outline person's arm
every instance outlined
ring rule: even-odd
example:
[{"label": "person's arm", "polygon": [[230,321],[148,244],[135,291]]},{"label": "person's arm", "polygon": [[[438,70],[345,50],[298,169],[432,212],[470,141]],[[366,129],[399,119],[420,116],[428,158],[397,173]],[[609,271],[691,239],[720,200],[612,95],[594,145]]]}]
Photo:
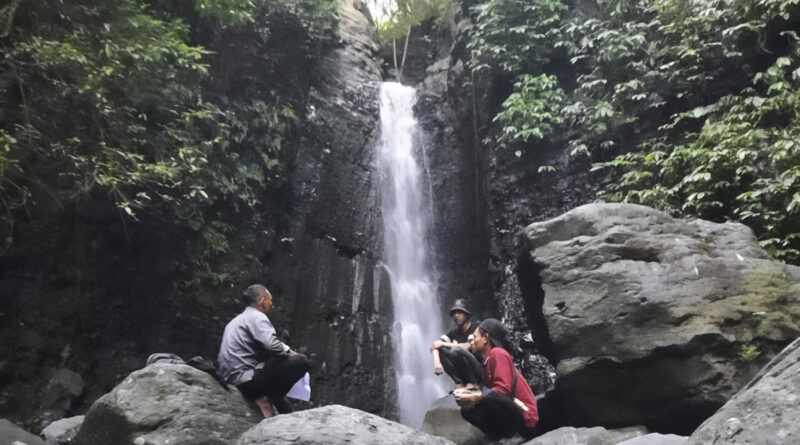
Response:
[{"label": "person's arm", "polygon": [[515,370],[513,361],[509,354],[498,354],[491,357],[487,363],[487,368],[491,366],[488,373],[491,377],[490,382],[484,382],[488,389],[498,392],[505,395],[511,395],[511,391]]},{"label": "person's arm", "polygon": [[293,352],[289,346],[279,340],[276,335],[276,330],[265,314],[264,316],[254,317],[249,324],[250,331],[254,339],[259,342],[266,351],[278,355],[292,355]]},{"label": "person's arm", "polygon": [[437,348],[431,351],[434,358],[434,374],[439,375],[443,373],[444,372],[443,367],[441,363],[439,353],[439,349]]}]

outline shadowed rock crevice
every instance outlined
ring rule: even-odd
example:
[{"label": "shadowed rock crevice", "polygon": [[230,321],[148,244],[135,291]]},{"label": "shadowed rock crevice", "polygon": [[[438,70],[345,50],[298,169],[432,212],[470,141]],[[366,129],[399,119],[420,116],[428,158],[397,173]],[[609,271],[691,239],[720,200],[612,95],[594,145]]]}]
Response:
[{"label": "shadowed rock crevice", "polygon": [[524,253],[518,259],[518,265],[517,274],[528,323],[531,329],[538,353],[544,356],[555,366],[557,362],[544,315],[543,308],[545,297],[540,272],[546,266],[536,263],[530,254]]}]

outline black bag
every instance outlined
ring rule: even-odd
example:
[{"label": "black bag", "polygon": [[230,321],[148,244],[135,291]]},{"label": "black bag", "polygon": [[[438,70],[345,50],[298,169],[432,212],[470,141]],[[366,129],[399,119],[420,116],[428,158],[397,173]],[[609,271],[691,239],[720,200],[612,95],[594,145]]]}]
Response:
[{"label": "black bag", "polygon": [[211,375],[226,391],[230,390],[227,384],[222,376],[218,373],[213,361],[206,359],[201,356],[195,356],[187,361],[187,364],[195,368],[205,372]]}]

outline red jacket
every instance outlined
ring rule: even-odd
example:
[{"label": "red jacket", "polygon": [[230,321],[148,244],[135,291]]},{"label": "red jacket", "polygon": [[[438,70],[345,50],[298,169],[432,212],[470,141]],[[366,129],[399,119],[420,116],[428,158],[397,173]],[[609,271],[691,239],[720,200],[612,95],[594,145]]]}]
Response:
[{"label": "red jacket", "polygon": [[[509,353],[504,349],[500,347],[492,347],[484,361],[484,367],[483,376],[484,384],[490,389],[505,395],[509,395],[514,381],[514,374],[516,371],[513,361]],[[525,423],[529,427],[534,427],[538,421],[538,414],[537,407],[534,395],[526,380],[520,372],[517,379],[516,392],[513,396],[521,401],[528,407],[528,411],[522,411]]]}]

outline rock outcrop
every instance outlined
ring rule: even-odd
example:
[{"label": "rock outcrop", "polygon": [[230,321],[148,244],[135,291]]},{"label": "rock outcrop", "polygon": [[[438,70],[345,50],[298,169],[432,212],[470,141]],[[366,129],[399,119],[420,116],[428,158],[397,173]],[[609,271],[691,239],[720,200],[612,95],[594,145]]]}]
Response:
[{"label": "rock outcrop", "polygon": [[620,442],[647,434],[647,430],[642,427],[633,427],[616,430],[610,430],[600,427],[584,428],[562,427],[535,438],[531,441],[525,442],[525,445],[615,445]]},{"label": "rock outcrop", "polygon": [[685,445],[689,437],[672,434],[649,433],[645,435],[626,440],[626,441],[618,443],[617,445]]},{"label": "rock outcrop", "polygon": [[187,365],[155,363],[131,374],[109,393],[95,401],[86,416],[76,440],[80,445],[140,445],[144,444],[197,445],[225,445],[234,443],[240,435],[263,419],[260,413],[244,399],[237,389],[226,390],[208,374]]},{"label": "rock outcrop", "polygon": [[644,425],[654,431],[688,434],[736,393],[773,356],[800,334],[800,269],[772,260],[760,246],[748,227],[736,223],[717,224],[700,220],[678,220],[648,207],[624,204],[591,204],[577,208],[557,218],[526,227],[522,240],[528,253],[521,258],[520,278],[536,337],[556,364],[559,375],[554,396],[568,424],[617,426]]},{"label": "rock outcrop", "polygon": [[44,441],[37,436],[25,430],[13,423],[5,419],[0,419],[0,444],[17,445],[45,445]]},{"label": "rock outcrop", "polygon": [[421,431],[450,440],[460,445],[481,445],[489,442],[491,440],[477,428],[463,419],[461,415],[460,410],[452,395],[447,395],[435,402],[425,415]]},{"label": "rock outcrop", "polygon": [[273,320],[279,330],[290,334],[286,342],[313,358],[312,385],[316,403],[342,403],[372,412],[389,413],[394,405],[392,386],[395,377],[389,362],[391,358],[391,303],[388,278],[381,264],[381,219],[374,167],[374,149],[379,129],[379,87],[382,77],[375,55],[377,51],[376,34],[363,2],[355,0],[338,1],[338,22],[335,32],[338,44],[320,63],[317,87],[310,90],[309,114],[298,145],[288,163],[293,165],[281,206],[275,209],[280,221],[270,233],[272,244],[265,256],[265,284],[277,293],[277,311]]},{"label": "rock outcrop", "polygon": [[277,416],[263,421],[242,435],[236,445],[286,445],[347,444],[358,445],[389,444],[418,445],[445,445],[454,443],[448,440],[427,434],[381,417],[358,410],[338,405],[324,407]]},{"label": "rock outcrop", "polygon": [[800,416],[800,338],[789,345],[779,354],[744,388],[710,418],[705,421],[690,437],[686,445],[731,444],[750,444],[771,445],[800,443],[800,425],[797,420]]},{"label": "rock outcrop", "polygon": [[41,434],[45,439],[45,445],[65,445],[72,444],[78,433],[83,423],[85,416],[82,415],[58,420],[53,422],[42,430]]}]

